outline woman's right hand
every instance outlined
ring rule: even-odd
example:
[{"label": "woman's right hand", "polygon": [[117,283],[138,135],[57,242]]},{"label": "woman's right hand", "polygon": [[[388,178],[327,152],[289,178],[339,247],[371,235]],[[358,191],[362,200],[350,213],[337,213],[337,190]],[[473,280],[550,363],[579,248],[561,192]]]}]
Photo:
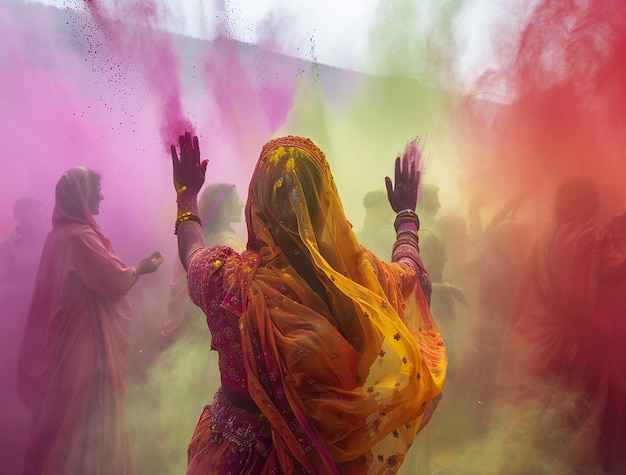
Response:
[{"label": "woman's right hand", "polygon": [[136,267],[138,275],[142,275],[155,272],[160,266],[164,261],[164,259],[160,252],[156,251],[149,256],[141,260],[138,266]]},{"label": "woman's right hand", "polygon": [[176,146],[172,144],[171,149],[173,172],[173,176],[174,184],[177,195],[186,194],[190,194],[197,195],[204,183],[208,160],[201,160],[199,144],[197,136],[192,137],[188,131],[186,134],[179,136],[180,159],[177,153]]},{"label": "woman's right hand", "polygon": [[406,145],[402,158],[398,157],[395,162],[395,182],[393,186],[390,177],[385,177],[388,199],[393,210],[397,213],[403,210],[409,209],[415,212],[417,200],[417,196],[421,173],[418,169],[421,155],[415,138]]}]

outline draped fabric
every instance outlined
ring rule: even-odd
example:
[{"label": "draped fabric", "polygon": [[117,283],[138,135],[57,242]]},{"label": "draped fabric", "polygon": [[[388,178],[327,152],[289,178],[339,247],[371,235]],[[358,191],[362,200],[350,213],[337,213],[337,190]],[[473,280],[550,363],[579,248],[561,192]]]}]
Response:
[{"label": "draped fabric", "polygon": [[241,276],[249,290],[245,304],[241,307],[242,344],[250,394],[273,426],[275,459],[285,473],[297,473],[303,469],[311,473],[395,473],[421,424],[426,402],[440,396],[446,369],[445,347],[429,310],[414,269],[408,264],[385,264],[359,245],[346,218],[324,154],[308,139],[286,137],[269,142],[264,148],[251,181],[246,212],[249,240],[247,248],[261,255],[258,270]]},{"label": "draped fabric", "polygon": [[616,454],[623,451],[623,427],[626,390],[624,379],[614,356],[616,348],[611,344],[611,319],[623,317],[611,313],[610,293],[605,292],[612,276],[624,273],[625,259],[615,248],[607,231],[584,222],[572,221],[551,226],[538,240],[520,282],[512,314],[512,331],[504,348],[513,350],[504,361],[501,371],[512,371],[515,383],[513,427],[509,441],[514,443],[515,460],[508,473],[570,473],[574,469],[588,474],[598,470],[610,470]]},{"label": "draped fabric", "polygon": [[126,266],[115,254],[110,243],[92,217],[88,205],[95,184],[90,171],[85,168],[76,168],[65,173],[57,183],[53,228],[46,239],[36,279],[33,297],[20,352],[18,381],[20,398],[33,412],[32,432],[25,464],[24,474],[134,474],[135,470],[125,411],[126,371],[126,357],[131,321],[131,309],[125,294],[137,278],[135,269]]}]

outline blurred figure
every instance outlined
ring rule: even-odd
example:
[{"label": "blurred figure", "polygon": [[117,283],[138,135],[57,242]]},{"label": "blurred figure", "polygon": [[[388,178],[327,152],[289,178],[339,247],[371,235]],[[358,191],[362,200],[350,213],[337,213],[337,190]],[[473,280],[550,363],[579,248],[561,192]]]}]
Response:
[{"label": "blurred figure", "polygon": [[[246,247],[233,229],[232,224],[241,222],[243,205],[234,185],[225,183],[209,184],[203,192],[199,200],[199,211],[203,224],[203,233],[208,246],[220,245],[229,247],[241,253]],[[166,347],[176,339],[180,332],[187,333],[192,337],[199,333],[206,337],[205,319],[201,311],[191,303],[188,294],[186,272],[181,263],[180,259],[176,259],[170,289],[170,301],[168,305],[168,310],[161,333],[165,340]]]},{"label": "blurred figure", "polygon": [[624,453],[624,412],[626,408],[626,386],[615,355],[621,348],[612,345],[612,320],[624,318],[607,311],[611,304],[602,296],[604,287],[626,281],[626,257],[617,251],[607,229],[593,224],[598,205],[598,188],[588,177],[564,181],[557,191],[554,209],[554,220],[540,236],[533,248],[519,283],[511,313],[510,328],[501,371],[512,372],[514,387],[510,424],[505,438],[503,474],[589,474],[624,473],[624,466],[616,467],[616,459]]},{"label": "blurred figure", "polygon": [[24,297],[29,297],[32,289],[43,242],[44,232],[41,203],[33,197],[22,197],[15,201],[13,209],[16,225],[12,233],[0,240],[0,294],[3,300],[10,298],[17,300],[24,301]]},{"label": "blurred figure", "polygon": [[[186,446],[190,439],[202,408],[210,403],[220,383],[216,352],[211,350],[211,335],[207,330],[206,315],[190,301],[187,285],[187,276],[180,259],[176,259],[170,290],[170,300],[167,314],[161,333],[164,345],[163,351],[152,368],[146,386],[147,392],[159,395],[153,404],[159,409],[154,412],[157,417],[148,432],[159,435],[150,447],[159,446],[158,457],[144,458],[152,464],[149,468],[150,473],[168,475],[174,473],[184,473],[187,462]],[[232,224],[242,222],[243,206],[234,184],[217,183],[206,186],[199,199],[199,214],[203,223],[203,233],[208,246],[226,246],[241,253],[246,247],[233,229]],[[155,426],[161,431],[154,431]]]},{"label": "blurred figure", "polygon": [[433,184],[428,183],[424,183],[420,190],[417,208],[420,219],[420,229],[427,228],[434,226],[437,214],[441,207],[439,195],[439,187]]},{"label": "blurred figure", "polygon": [[84,167],[67,170],[58,181],[55,192],[56,201],[52,219],[53,229],[48,235],[42,253],[19,357],[19,396],[33,412],[31,436],[25,461],[24,474],[50,475],[67,474],[135,474],[135,468],[126,417],[125,401],[128,340],[131,322],[131,310],[126,294],[142,274],[155,272],[162,262],[162,256],[157,252],[142,260],[137,267],[128,267],[116,256],[110,243],[92,216],[98,214],[102,196],[99,175]]},{"label": "blurred figure", "polygon": [[461,328],[466,327],[466,322],[458,322],[458,315],[462,314],[465,319],[469,320],[468,309],[467,291],[475,281],[473,270],[468,267],[468,256],[471,246],[465,218],[459,214],[447,214],[437,219],[434,227],[437,237],[440,241],[445,257],[445,263],[441,271],[443,286],[439,285],[435,286],[432,305],[441,309],[442,315],[448,315],[451,331],[450,339],[454,333],[458,334],[457,324],[462,323]]},{"label": "blurred figure", "polygon": [[226,247],[205,247],[195,198],[204,181],[207,161],[201,161],[198,139],[188,134],[179,138],[180,156],[172,145],[173,172],[179,212],[176,224],[180,256],[187,271],[191,299],[205,311],[219,361],[222,386],[201,416],[189,448],[188,474],[227,473],[249,474],[266,473],[357,474],[397,472],[416,433],[426,425],[436,407],[445,375],[445,348],[426,304],[430,281],[418,255],[415,205],[417,197],[419,149],[410,141],[402,159],[396,159],[395,181],[386,178],[389,201],[397,215],[394,224],[398,232],[391,263],[385,263],[359,244],[347,220],[324,153],[308,139],[289,136],[271,140],[263,148],[252,177],[246,207],[248,245],[242,255]]},{"label": "blurred figure", "polygon": [[41,202],[31,197],[20,197],[14,204],[13,210],[16,224],[14,231],[0,240],[0,408],[0,466],[5,473],[20,473],[23,465],[31,415],[29,410],[19,401],[17,389],[17,369],[19,348],[25,324],[44,238],[44,231]]},{"label": "blurred figure", "polygon": [[386,191],[382,190],[371,190],[364,195],[363,202],[366,213],[362,229],[356,234],[358,239],[361,244],[373,252],[383,260],[389,261],[391,257],[391,249],[396,237],[393,227],[393,221],[395,216],[389,204]]},{"label": "blurred figure", "polygon": [[502,409],[502,402],[510,397],[509,388],[497,384],[497,377],[503,341],[515,290],[518,284],[531,242],[531,235],[526,226],[515,220],[521,206],[526,199],[526,192],[517,192],[495,213],[480,236],[478,255],[469,265],[476,277],[475,305],[473,328],[471,329],[472,343],[468,359],[472,361],[480,361],[481,365],[471,365],[466,373],[472,394],[472,411],[475,417],[472,423],[477,435],[482,435],[490,428],[499,428],[499,421],[491,419],[497,409]]},{"label": "blurred figure", "polygon": [[488,428],[492,412],[496,407],[499,391],[496,381],[502,346],[514,293],[520,277],[528,250],[529,233],[522,224],[506,218],[494,226],[485,230],[478,259],[479,267],[477,271],[478,285],[477,289],[475,319],[473,332],[474,351],[471,360],[481,362],[471,368],[471,384],[474,389],[473,401],[476,414],[475,427],[478,433],[482,433]]},{"label": "blurred figure", "polygon": [[467,274],[467,265],[469,249],[471,245],[465,218],[459,214],[447,214],[437,219],[435,223],[435,229],[436,229],[445,249],[446,259],[445,266],[443,272],[443,281],[452,283],[457,286],[464,289],[468,284],[470,278]]},{"label": "blurred figure", "polygon": [[[425,267],[431,277],[432,285],[432,295],[430,305],[432,313],[436,317],[444,338],[448,341],[449,378],[453,378],[455,369],[455,350],[453,340],[455,329],[456,316],[455,303],[467,305],[467,299],[462,289],[444,279],[445,270],[448,263],[448,251],[446,245],[446,238],[454,245],[456,238],[456,226],[458,220],[443,219],[441,227],[435,226],[438,212],[441,207],[439,196],[439,188],[431,184],[424,184],[418,200],[417,209],[420,220],[419,241],[420,253]],[[462,222],[462,226],[466,225]]]},{"label": "blurred figure", "polygon": [[420,252],[422,257],[423,262],[430,276],[433,285],[443,282],[443,270],[447,261],[447,255],[442,240],[434,226],[437,213],[441,207],[439,199],[439,188],[432,184],[425,183],[421,186],[417,206],[417,213],[420,218],[419,239]]},{"label": "blurred figure", "polygon": [[[613,313],[617,317],[612,320],[612,332],[614,347],[622,349],[621,351],[614,351],[626,380],[626,345],[622,344],[626,341],[626,301],[623,296],[626,295],[626,282],[620,282],[618,285],[606,286],[600,290],[598,298],[604,298],[608,303],[608,311]],[[626,212],[620,215],[615,217],[607,226],[612,235],[617,250],[626,256]]]},{"label": "blurred figure", "polygon": [[[458,220],[444,217],[442,221],[437,219],[441,206],[438,186],[431,184],[424,184],[420,192],[416,210],[420,218],[419,246],[424,265],[432,280],[432,294],[430,304],[431,311],[438,324],[447,347],[448,367],[445,396],[442,400],[441,407],[446,409],[435,414],[432,423],[417,441],[412,451],[418,473],[427,474],[452,465],[458,460],[455,451],[458,440],[463,434],[460,428],[459,412],[462,410],[458,399],[465,397],[459,390],[459,384],[455,384],[459,370],[459,342],[456,338],[457,330],[456,326],[457,304],[468,306],[466,295],[461,288],[448,281],[444,277],[448,263],[448,252],[446,246],[446,239],[455,246]],[[435,224],[440,221],[440,228]],[[464,220],[460,223],[465,226]]]}]

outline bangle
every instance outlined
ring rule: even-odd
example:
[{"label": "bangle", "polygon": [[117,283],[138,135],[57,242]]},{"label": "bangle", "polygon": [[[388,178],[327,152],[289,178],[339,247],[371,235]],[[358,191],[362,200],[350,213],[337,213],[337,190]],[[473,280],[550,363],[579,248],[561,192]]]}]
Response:
[{"label": "bangle", "polygon": [[394,222],[394,227],[397,232],[401,224],[407,223],[411,223],[415,224],[416,228],[419,229],[419,219],[415,211],[409,209],[405,209],[398,212]]},{"label": "bangle", "polygon": [[187,212],[180,214],[177,218],[175,222],[175,227],[174,234],[177,234],[180,224],[186,221],[192,220],[196,222],[202,227],[202,222],[200,218],[196,215],[190,212]]},{"label": "bangle", "polygon": [[415,239],[416,242],[419,242],[419,236],[417,231],[410,229],[401,229],[396,232],[397,239],[399,239],[406,236],[410,236],[411,238]]}]

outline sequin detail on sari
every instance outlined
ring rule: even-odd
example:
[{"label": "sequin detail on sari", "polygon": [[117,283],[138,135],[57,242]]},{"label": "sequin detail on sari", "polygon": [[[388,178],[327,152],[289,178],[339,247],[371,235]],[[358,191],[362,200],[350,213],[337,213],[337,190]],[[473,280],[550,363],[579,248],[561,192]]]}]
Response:
[{"label": "sequin detail on sari", "polygon": [[223,438],[233,443],[242,448],[252,448],[265,457],[267,457],[271,449],[271,428],[266,418],[261,414],[248,411],[240,408],[231,403],[224,395],[220,388],[216,393],[211,408],[211,428],[212,432],[211,439],[214,442],[219,442]]}]

